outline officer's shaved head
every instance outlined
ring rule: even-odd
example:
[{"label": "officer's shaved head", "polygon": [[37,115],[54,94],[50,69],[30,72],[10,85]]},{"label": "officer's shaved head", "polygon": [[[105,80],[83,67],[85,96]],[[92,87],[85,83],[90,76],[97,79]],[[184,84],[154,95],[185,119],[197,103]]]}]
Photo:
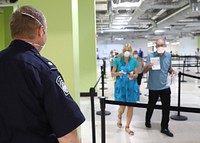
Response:
[{"label": "officer's shaved head", "polygon": [[15,39],[16,37],[25,38],[34,39],[35,37],[37,28],[41,26],[46,30],[46,19],[42,12],[30,6],[22,6],[22,7],[18,9],[12,14],[11,19],[10,25],[11,33],[12,38]]}]

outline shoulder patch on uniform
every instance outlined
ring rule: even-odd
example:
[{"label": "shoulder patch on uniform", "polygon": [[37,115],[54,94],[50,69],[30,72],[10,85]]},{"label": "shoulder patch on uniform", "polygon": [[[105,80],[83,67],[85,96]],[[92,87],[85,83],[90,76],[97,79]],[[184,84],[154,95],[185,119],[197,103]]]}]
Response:
[{"label": "shoulder patch on uniform", "polygon": [[36,57],[38,58],[45,64],[50,68],[50,70],[54,71],[57,70],[56,66],[51,62],[47,59],[43,57],[39,54],[35,54]]},{"label": "shoulder patch on uniform", "polygon": [[56,81],[57,85],[61,88],[66,96],[69,95],[69,92],[64,82],[61,77],[62,76],[58,76],[56,79]]}]

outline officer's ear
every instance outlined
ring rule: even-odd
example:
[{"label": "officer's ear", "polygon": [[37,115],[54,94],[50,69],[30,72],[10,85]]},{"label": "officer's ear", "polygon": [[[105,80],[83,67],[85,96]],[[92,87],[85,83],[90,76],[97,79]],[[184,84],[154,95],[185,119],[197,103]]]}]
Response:
[{"label": "officer's ear", "polygon": [[38,35],[39,37],[43,37],[43,36],[45,33],[43,26],[40,26],[38,29]]}]

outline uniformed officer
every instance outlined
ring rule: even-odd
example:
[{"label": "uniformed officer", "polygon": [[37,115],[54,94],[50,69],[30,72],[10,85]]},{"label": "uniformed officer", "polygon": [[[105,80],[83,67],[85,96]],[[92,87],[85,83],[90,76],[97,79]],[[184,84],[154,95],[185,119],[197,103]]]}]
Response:
[{"label": "uniformed officer", "polygon": [[0,52],[0,143],[53,143],[57,142],[61,143],[66,142],[75,143],[79,143],[79,139],[76,128],[84,122],[85,118],[77,105],[71,97],[61,75],[54,64],[39,54],[46,42],[47,36],[47,25],[45,16],[38,10],[29,6],[23,6],[15,11],[12,15],[10,24],[12,41],[8,48]]}]

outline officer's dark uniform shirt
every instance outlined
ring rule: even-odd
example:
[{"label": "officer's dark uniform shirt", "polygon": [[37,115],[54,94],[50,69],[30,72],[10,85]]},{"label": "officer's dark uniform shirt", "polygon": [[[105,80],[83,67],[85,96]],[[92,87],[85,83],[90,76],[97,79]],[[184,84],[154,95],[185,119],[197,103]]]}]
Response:
[{"label": "officer's dark uniform shirt", "polygon": [[51,142],[55,139],[63,136],[70,132],[80,125],[85,119],[79,108],[70,95],[66,87],[62,77],[53,63],[41,56],[37,50],[30,44],[20,40],[14,40],[7,49],[0,52],[0,143],[46,143]]}]

